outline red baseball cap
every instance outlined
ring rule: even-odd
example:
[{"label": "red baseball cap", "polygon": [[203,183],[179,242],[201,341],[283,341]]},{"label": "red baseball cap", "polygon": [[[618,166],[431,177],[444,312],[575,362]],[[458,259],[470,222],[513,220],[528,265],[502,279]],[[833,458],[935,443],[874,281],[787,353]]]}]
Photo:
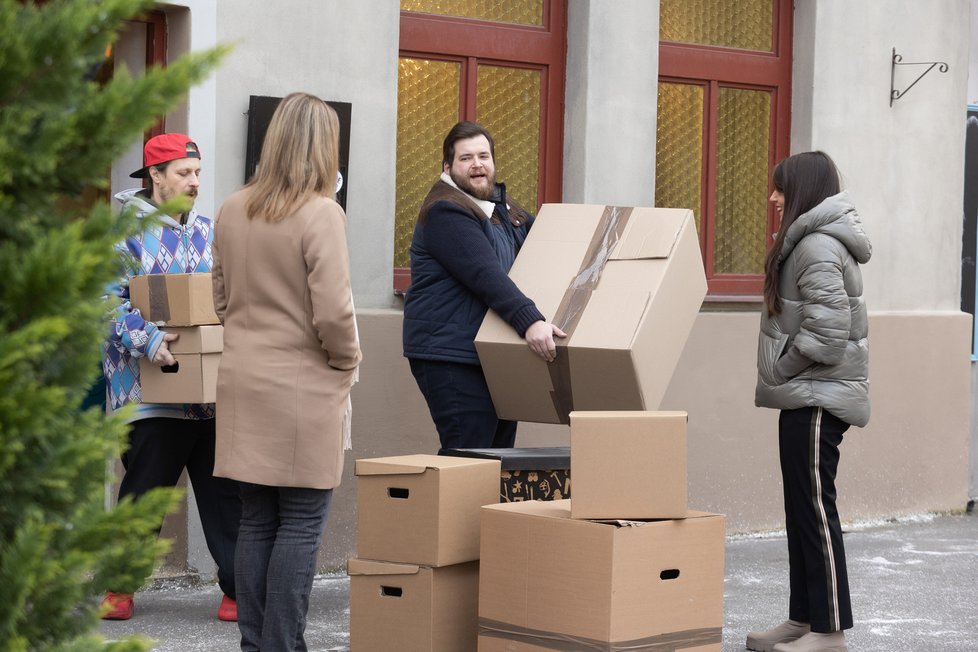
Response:
[{"label": "red baseball cap", "polygon": [[148,176],[148,168],[154,165],[158,165],[169,161],[186,158],[201,158],[198,146],[187,135],[176,133],[165,133],[152,138],[144,145],[143,167],[130,174],[131,178],[144,178]]}]

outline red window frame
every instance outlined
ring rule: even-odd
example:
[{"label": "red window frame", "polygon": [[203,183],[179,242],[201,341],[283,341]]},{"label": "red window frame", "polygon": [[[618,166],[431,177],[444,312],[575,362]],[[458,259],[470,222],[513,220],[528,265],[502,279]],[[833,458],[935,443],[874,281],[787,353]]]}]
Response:
[{"label": "red window frame", "polygon": [[[482,64],[532,68],[541,71],[542,90],[540,112],[538,203],[561,201],[563,130],[564,74],[566,55],[566,2],[558,0],[543,0],[543,26],[522,25],[403,11],[400,16],[400,56],[459,62],[461,66],[459,108],[459,120],[476,120],[476,88],[477,66]],[[396,293],[403,293],[410,284],[410,268],[394,268],[394,288]]]},{"label": "red window frame", "polygon": [[[132,19],[131,22],[146,24],[146,41],[145,64],[146,68],[154,67],[165,67],[167,62],[168,35],[166,14],[161,11],[153,10]],[[160,116],[159,120],[144,134],[144,142],[157,135],[165,133],[165,116]]]},{"label": "red window frame", "polygon": [[[700,228],[699,235],[709,289],[707,300],[756,300],[763,292],[763,275],[714,274],[714,237],[717,176],[717,109],[719,89],[723,87],[770,91],[772,104],[770,133],[769,168],[789,154],[791,106],[792,0],[773,0],[772,24],[773,45],[771,53],[684,43],[659,42],[659,81],[697,85],[704,88],[703,160],[701,185]],[[767,205],[767,246],[778,225],[777,215],[772,205]]]}]

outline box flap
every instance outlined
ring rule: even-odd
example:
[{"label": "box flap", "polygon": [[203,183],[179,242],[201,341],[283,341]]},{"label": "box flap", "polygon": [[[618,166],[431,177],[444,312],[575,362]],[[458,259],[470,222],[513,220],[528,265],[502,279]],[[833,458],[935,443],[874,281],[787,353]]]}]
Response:
[{"label": "box flap", "polygon": [[680,417],[685,418],[688,422],[688,412],[684,411],[576,411],[571,413],[571,427],[575,421],[585,421],[589,420],[606,421],[618,419],[627,420],[637,417],[654,418],[664,418],[668,419]]},{"label": "box flap", "polygon": [[421,474],[430,469],[434,470],[461,467],[491,463],[494,460],[474,458],[468,458],[422,454],[356,460],[355,467],[355,475],[360,476],[398,474]]},{"label": "box flap", "polygon": [[179,334],[178,339],[170,343],[169,348],[172,354],[195,353],[217,353],[223,351],[223,325],[203,325],[202,326],[174,327],[163,326],[164,332]]},{"label": "box flap", "polygon": [[423,474],[429,467],[425,460],[419,458],[424,456],[417,455],[382,458],[366,459],[358,459],[355,463],[355,476],[398,474]]},{"label": "box flap", "polygon": [[706,518],[725,518],[725,515],[721,514],[697,511],[689,509],[683,519],[637,519],[633,520],[627,519],[585,519],[589,522],[599,524],[612,525],[616,527],[640,527],[672,520],[690,520]]},{"label": "box flap", "polygon": [[418,565],[397,563],[352,558],[348,560],[347,569],[347,574],[351,576],[360,575],[417,575],[422,567]]},{"label": "box flap", "polygon": [[611,253],[609,260],[631,260],[669,257],[686,221],[692,218],[692,212],[687,209],[655,208],[633,208],[633,219],[629,219],[617,245]]}]

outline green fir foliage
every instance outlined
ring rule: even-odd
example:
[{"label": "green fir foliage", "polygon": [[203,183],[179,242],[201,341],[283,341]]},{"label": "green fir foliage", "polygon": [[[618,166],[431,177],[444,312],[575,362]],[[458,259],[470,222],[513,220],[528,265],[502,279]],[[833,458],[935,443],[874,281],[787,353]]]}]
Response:
[{"label": "green fir foliage", "polygon": [[105,199],[83,200],[83,194],[104,197],[111,165],[148,127],[185,97],[189,88],[214,70],[225,49],[193,54],[134,79],[118,67],[104,85],[90,79],[125,20],[153,6],[149,0],[53,0],[43,3],[15,0],[0,0],[0,588],[0,652],[148,650],[148,641],[135,638],[106,643],[97,634],[98,598],[105,589],[134,590],[144,582],[167,545],[157,540],[155,529],[179,498],[174,490],[161,490],[105,511],[106,485],[110,466],[125,440],[126,427],[120,416],[106,417],[99,408],[81,410],[81,404],[94,379],[112,305],[104,293],[120,272],[114,246],[137,228],[133,216],[113,214]]}]

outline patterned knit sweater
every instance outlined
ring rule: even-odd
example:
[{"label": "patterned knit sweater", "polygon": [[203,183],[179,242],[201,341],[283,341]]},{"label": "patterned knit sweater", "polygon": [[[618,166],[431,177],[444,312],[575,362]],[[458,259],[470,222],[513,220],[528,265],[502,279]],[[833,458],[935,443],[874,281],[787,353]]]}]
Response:
[{"label": "patterned knit sweater", "polygon": [[[129,277],[145,274],[210,272],[212,263],[213,224],[210,219],[198,215],[191,209],[184,224],[166,215],[139,234],[116,246],[122,258],[125,274],[114,290],[121,301],[111,321],[103,358],[103,370],[106,378],[107,410],[111,412],[127,404],[136,404],[136,409],[129,421],[155,417],[197,419],[214,418],[214,404],[151,404],[142,402],[139,371],[139,358],[154,356],[162,343],[164,333],[154,323],[145,321],[138,310],[132,308],[129,298]],[[144,190],[132,189],[115,194],[115,198],[141,218],[158,210]]]}]

